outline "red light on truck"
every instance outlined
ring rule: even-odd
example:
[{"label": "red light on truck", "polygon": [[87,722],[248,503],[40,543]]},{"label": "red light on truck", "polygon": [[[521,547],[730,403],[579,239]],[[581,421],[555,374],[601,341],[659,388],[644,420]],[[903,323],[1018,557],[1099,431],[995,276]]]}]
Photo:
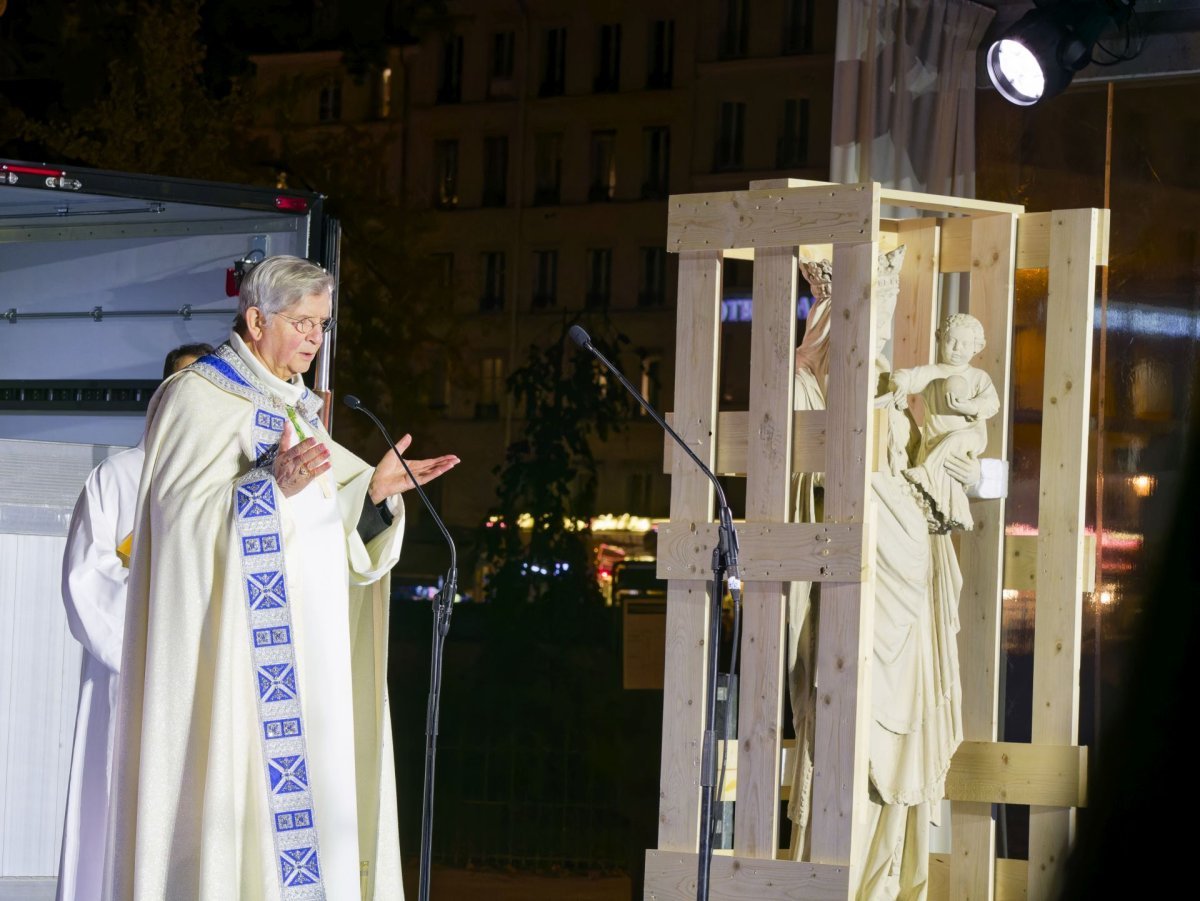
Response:
[{"label": "red light on truck", "polygon": [[65,171],[46,167],[38,167],[24,166],[0,163],[0,172],[10,172],[17,175],[24,175],[47,176],[56,178],[60,178],[65,175]]},{"label": "red light on truck", "polygon": [[309,204],[305,198],[297,197],[292,197],[280,195],[275,198],[275,206],[281,210],[298,213],[304,213],[308,211]]}]

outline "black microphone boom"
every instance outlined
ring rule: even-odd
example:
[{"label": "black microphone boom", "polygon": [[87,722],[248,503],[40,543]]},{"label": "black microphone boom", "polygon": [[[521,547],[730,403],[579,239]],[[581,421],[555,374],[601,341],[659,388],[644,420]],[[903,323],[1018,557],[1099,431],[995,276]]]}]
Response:
[{"label": "black microphone boom", "polygon": [[[713,844],[714,816],[714,788],[719,784],[716,771],[716,701],[724,576],[729,573],[728,585],[735,601],[735,610],[740,608],[740,579],[738,575],[738,543],[731,512],[720,484],[715,474],[632,385],[620,370],[597,349],[584,329],[576,324],[569,329],[568,335],[575,343],[595,356],[618,380],[646,411],[687,454],[714,485],[719,507],[718,545],[713,549],[709,631],[707,687],[705,702],[705,730],[702,750],[701,779],[700,843],[698,857],[697,900],[708,900]],[[735,614],[734,649],[735,656],[738,632]],[[722,753],[722,774],[725,767]]]},{"label": "black microphone boom", "polygon": [[382,423],[355,395],[348,394],[343,397],[344,404],[352,409],[363,413],[373,421],[401,463],[426,507],[449,545],[451,554],[451,568],[456,570],[456,549],[455,544],[443,521],[420,485],[409,467],[407,462],[395,447],[390,435]]},{"label": "black microphone boom", "polygon": [[427,707],[426,750],[426,763],[423,801],[419,888],[418,901],[428,901],[431,870],[431,854],[435,764],[444,640],[448,631],[452,609],[457,590],[457,568],[455,543],[445,525],[380,420],[353,395],[344,395],[343,401],[348,407],[363,413],[373,421],[400,461],[427,509],[448,543],[450,550],[450,567],[434,606],[430,691]]},{"label": "black microphone boom", "polygon": [[691,449],[684,440],[648,402],[616,366],[596,348],[587,332],[577,324],[569,329],[568,336],[578,345],[593,354],[621,383],[646,411],[674,440],[682,448],[714,485],[718,500],[718,508],[726,511],[728,507],[723,490],[715,474]]}]

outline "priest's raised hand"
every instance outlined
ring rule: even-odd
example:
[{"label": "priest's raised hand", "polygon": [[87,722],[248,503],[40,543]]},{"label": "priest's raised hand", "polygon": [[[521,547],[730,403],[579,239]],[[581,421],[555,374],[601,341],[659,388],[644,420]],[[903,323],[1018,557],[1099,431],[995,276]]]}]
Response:
[{"label": "priest's raised hand", "polygon": [[[390,451],[384,456],[376,467],[368,489],[372,502],[379,503],[389,496],[410,490],[414,487],[414,483],[397,457],[397,453],[402,456],[413,440],[410,434],[405,434],[395,445],[396,454]],[[415,460],[406,460],[417,484],[423,485],[450,470],[461,461],[454,455],[442,455],[434,458]]]},{"label": "priest's raised hand", "polygon": [[308,438],[297,444],[295,431],[290,422],[285,422],[279,443],[279,449],[273,464],[273,474],[281,492],[288,497],[294,496],[304,489],[313,480],[331,468],[330,452],[326,446],[315,438]]}]

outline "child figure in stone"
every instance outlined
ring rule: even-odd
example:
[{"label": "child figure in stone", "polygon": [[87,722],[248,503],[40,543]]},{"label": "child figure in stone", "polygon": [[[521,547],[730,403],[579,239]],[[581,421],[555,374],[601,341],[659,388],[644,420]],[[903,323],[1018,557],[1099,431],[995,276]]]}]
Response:
[{"label": "child figure in stone", "polygon": [[956,314],[947,318],[938,334],[939,360],[937,364],[892,372],[893,397],[898,407],[906,406],[908,395],[921,394],[924,402],[925,416],[914,464],[902,474],[915,488],[927,514],[931,533],[942,534],[954,530],[970,530],[972,525],[967,496],[962,484],[945,471],[947,456],[960,454],[976,460],[987,446],[986,420],[997,414],[1000,408],[998,395],[988,374],[969,363],[986,345],[982,324],[969,314]]}]

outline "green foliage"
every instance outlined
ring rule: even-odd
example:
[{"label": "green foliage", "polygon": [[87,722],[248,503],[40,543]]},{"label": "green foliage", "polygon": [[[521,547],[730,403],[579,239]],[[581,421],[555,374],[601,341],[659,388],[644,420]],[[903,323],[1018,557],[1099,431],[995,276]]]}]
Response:
[{"label": "green foliage", "polygon": [[[82,163],[91,167],[226,181],[244,180],[249,174],[233,151],[244,138],[250,115],[241,86],[234,84],[222,98],[212,95],[204,78],[205,44],[199,37],[201,0],[141,1],[115,4],[102,24],[95,4],[71,4],[57,36],[58,49],[68,61],[76,51],[81,57],[61,67],[62,91],[45,109],[10,108],[7,125],[25,145],[40,149],[45,160]],[[55,35],[41,35],[47,49],[54,46]],[[37,66],[37,57],[26,56],[25,62]],[[119,37],[113,25],[125,26]],[[87,60],[90,71],[81,67],[80,60]]]},{"label": "green foliage", "polygon": [[[565,322],[560,339],[546,347],[530,346],[527,363],[508,377],[507,388],[524,420],[520,437],[509,445],[503,465],[494,470],[499,478],[498,502],[493,511],[500,521],[485,529],[484,545],[492,568],[487,590],[492,600],[502,604],[547,601],[599,604],[601,597],[594,576],[587,523],[595,511],[597,471],[592,444],[621,429],[635,403],[620,385],[615,384],[593,357],[575,346],[567,337],[570,322]],[[592,335],[595,347],[619,366],[617,349],[629,340],[607,328],[605,333]],[[520,514],[532,516],[532,529],[516,528]]]}]

